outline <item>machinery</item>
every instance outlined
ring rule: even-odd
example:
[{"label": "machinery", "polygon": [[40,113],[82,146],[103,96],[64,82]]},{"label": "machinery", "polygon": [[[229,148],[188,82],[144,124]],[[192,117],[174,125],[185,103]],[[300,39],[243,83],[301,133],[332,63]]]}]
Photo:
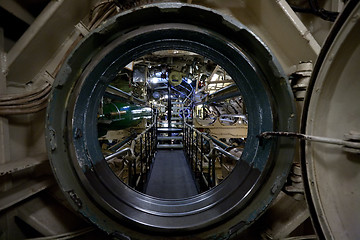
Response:
[{"label": "machinery", "polygon": [[[155,1],[41,1],[30,3],[12,0],[0,4],[0,68],[0,239],[279,239],[359,239],[359,196],[360,142],[358,95],[360,84],[356,79],[359,74],[360,48],[360,4],[358,0],[300,1],[231,0]],[[149,190],[155,174],[160,180],[156,189],[166,191],[168,183],[185,170],[189,172],[190,180],[195,188],[186,195],[179,194],[190,184],[184,179],[177,180],[173,195]],[[156,172],[160,154],[165,163],[175,156],[184,156],[184,166],[172,169],[172,173]],[[9,34],[9,20],[16,23],[18,36]]]},{"label": "machinery", "polygon": [[143,118],[151,117],[151,108],[142,108],[137,106],[127,105],[123,103],[113,102],[103,105],[101,111],[103,112],[98,117],[98,133],[100,137],[106,134],[108,130],[117,130],[134,126],[138,125]]}]

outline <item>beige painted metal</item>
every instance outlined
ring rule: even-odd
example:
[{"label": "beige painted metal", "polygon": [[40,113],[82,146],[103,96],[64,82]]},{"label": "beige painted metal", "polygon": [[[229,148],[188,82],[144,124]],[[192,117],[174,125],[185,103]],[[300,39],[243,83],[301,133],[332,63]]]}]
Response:
[{"label": "beige painted metal", "polygon": [[[23,221],[33,228],[37,231],[45,236],[52,236],[73,231],[83,228],[84,224],[79,217],[73,215],[71,212],[60,205],[57,202],[50,198],[38,197],[40,198],[34,198],[21,205],[21,207],[19,207],[17,216]],[[54,214],[54,212],[62,211],[62,215]],[[58,237],[61,239],[61,236]],[[55,237],[52,239],[56,239]]]},{"label": "beige painted metal", "polygon": [[210,0],[194,0],[192,4],[197,4],[202,5],[216,9],[231,15],[236,18],[261,38],[278,59],[286,74],[290,74],[295,71],[297,64],[302,61],[316,61],[320,48],[315,39],[313,38],[311,33],[300,20],[298,16],[294,13],[285,0]]},{"label": "beige painted metal", "polygon": [[89,12],[96,1],[80,0],[75,1],[60,0],[56,1],[51,1],[39,16],[38,16],[30,27],[16,43],[14,47],[9,51],[8,62],[9,66],[8,81],[24,83],[31,81],[39,72],[48,61],[52,58],[54,54],[74,29],[75,25],[79,23]]},{"label": "beige painted metal", "polygon": [[[3,117],[0,117],[0,164],[3,164],[9,161],[10,157],[10,152],[8,146],[7,146],[9,142],[9,136],[8,119]],[[6,92],[6,79],[4,71],[6,68],[6,55],[4,51],[4,36],[3,31],[0,27],[0,81],[0,95],[7,93]]]},{"label": "beige painted metal", "polygon": [[[88,34],[82,25],[77,25],[86,15],[97,0],[78,0],[74,1],[66,0],[51,1],[41,14],[35,20],[27,31],[9,52],[6,65],[6,56],[0,48],[0,61],[0,95],[7,91],[6,83],[26,83],[30,81],[37,82],[45,79],[51,82],[56,74],[59,65],[72,47],[80,40],[79,36]],[[286,1],[264,0],[187,0],[188,3],[198,4],[214,8],[232,15],[259,36],[269,47],[279,60],[286,73],[292,73],[300,61],[316,60],[318,51],[309,31],[301,26],[301,22],[286,5]],[[36,164],[39,159],[31,157],[45,152],[44,131],[45,112],[37,114],[12,117],[10,119],[0,118],[0,164],[7,163],[2,169],[12,171],[16,168]],[[214,135],[220,138],[227,137],[246,137],[248,127],[242,126],[230,127],[217,123],[221,125],[209,127],[201,125],[201,128],[208,128],[212,131],[219,130]],[[6,201],[7,206],[0,204],[3,208],[10,206],[18,200],[15,190],[26,191],[24,188],[13,188],[16,197]],[[34,181],[28,183],[33,187],[39,186],[36,191],[40,191],[48,186],[49,182],[37,185]],[[5,190],[3,182],[0,190]],[[27,191],[23,199],[29,196]],[[234,129],[238,130],[234,136]],[[25,88],[20,88],[22,92]],[[11,183],[7,188],[11,187]]]},{"label": "beige painted metal", "polygon": [[300,33],[301,37],[305,39],[308,43],[311,49],[318,55],[320,51],[320,46],[310,32],[306,27],[300,20],[298,17],[285,0],[276,0],[277,3],[286,15],[289,20],[298,31]]},{"label": "beige painted metal", "polygon": [[[286,72],[290,73],[299,61],[315,60],[319,49],[316,43],[309,32],[289,7],[285,1],[244,0],[232,1],[199,0],[192,3],[213,7],[226,12],[237,18],[261,37],[277,56],[282,64]],[[50,59],[54,57],[55,52],[66,39],[73,30],[74,26],[88,13],[95,0],[91,1],[63,1],[51,1],[49,5],[35,21],[23,36],[9,52],[9,63],[10,69],[8,77],[9,81],[20,82],[25,83],[33,79]],[[37,60],[32,60],[35,55]],[[28,66],[25,70],[22,66]]]},{"label": "beige painted metal", "polygon": [[19,202],[28,198],[54,184],[54,180],[51,178],[47,178],[45,179],[33,179],[26,182],[26,183],[19,186],[14,187],[7,191],[3,192],[0,193],[0,211],[1,211],[10,207]]},{"label": "beige painted metal", "polygon": [[205,84],[205,90],[207,93],[208,88],[209,90],[209,85],[214,75],[219,71],[220,67],[221,66],[217,65],[209,77],[206,79]]},{"label": "beige painted metal", "polygon": [[4,175],[15,173],[23,170],[37,166],[48,161],[48,159],[47,154],[42,154],[42,155],[35,157],[29,157],[24,159],[20,161],[13,161],[6,163],[1,164],[0,167],[0,177]]},{"label": "beige painted metal", "polygon": [[[360,112],[359,103],[360,83],[359,79],[360,73],[359,63],[360,59],[360,4],[355,8],[337,35],[329,50],[319,71],[309,105],[308,116],[306,124],[306,134],[343,139],[345,134],[351,131],[360,131]],[[360,177],[360,155],[344,152],[341,146],[310,142],[306,142],[306,161],[311,195],[321,227],[327,239],[360,239],[360,193],[359,189]]]},{"label": "beige painted metal", "polygon": [[[4,51],[4,44],[2,30],[0,32],[0,94],[22,93],[27,90],[31,90],[44,81],[53,82],[52,74],[43,69],[48,62],[53,62],[54,68],[48,68],[54,71],[66,54],[71,45],[78,39],[79,31],[75,30],[75,26],[89,11],[95,1],[51,1],[48,5],[20,39],[6,55]],[[51,185],[53,180],[44,179],[44,181],[35,178],[35,176],[42,173],[29,174],[35,166],[42,168],[47,159],[44,134],[45,111],[35,114],[31,114],[8,117],[0,117],[0,168],[1,172],[0,193],[0,208],[2,212],[0,216],[0,224],[2,233],[1,238],[8,239],[20,239],[22,236],[20,232],[14,225],[14,218],[17,214],[17,209],[14,204],[24,201]],[[71,38],[70,32],[76,32],[75,37]],[[57,52],[60,56],[54,58]],[[32,81],[32,84],[23,84]],[[65,49],[60,51],[61,47]]]},{"label": "beige painted metal", "polygon": [[283,239],[287,237],[298,227],[306,220],[310,217],[307,205],[304,199],[300,200],[296,200],[292,197],[288,195],[281,191],[279,195],[276,199],[272,205],[266,213],[265,212],[266,216],[273,216],[271,217],[265,218],[269,220],[266,223],[268,229],[266,231],[267,239]]},{"label": "beige painted metal", "polygon": [[[10,151],[8,146],[9,142],[9,124],[8,119],[0,116],[0,169],[2,166],[10,161]],[[6,93],[6,78],[3,69],[6,69],[5,62],[6,56],[4,50],[4,36],[3,31],[0,27],[0,86],[0,95]],[[7,176],[1,178],[0,187],[0,193],[7,190],[11,187],[12,183],[11,182],[11,178]],[[0,226],[8,226],[8,222],[9,222],[14,212],[8,212],[0,215]],[[9,236],[8,231],[3,234],[5,236]]]},{"label": "beige painted metal", "polygon": [[[4,86],[8,85],[7,89],[7,93],[16,93],[34,89],[40,84],[46,81],[52,83],[58,67],[73,45],[79,41],[80,31],[76,29],[75,25],[79,23],[90,10],[93,5],[96,1],[87,1],[51,1],[10,51],[5,59],[0,50],[1,63],[6,63],[6,66],[0,63],[3,74],[3,79],[7,75],[5,80],[0,81]],[[6,140],[0,141],[0,155],[7,154],[7,158],[13,162],[20,161],[24,159],[31,159],[40,154],[46,153],[44,134],[44,130],[45,110],[40,113],[16,116],[11,117],[0,121],[0,125],[8,126],[0,128],[0,138],[6,137]],[[25,84],[30,82],[32,80],[33,84]]]},{"label": "beige painted metal", "polygon": [[201,120],[197,118],[194,118],[194,125],[196,129],[202,128],[203,129],[207,129],[209,130],[211,135],[216,137],[219,138],[245,138],[247,137],[248,127],[247,125],[243,124],[236,123],[232,125],[224,125],[220,123],[218,119],[213,123],[211,124],[207,124]]},{"label": "beige painted metal", "polygon": [[[313,36],[319,44],[321,46],[323,45],[333,24],[333,22],[327,21],[326,21],[315,15],[311,14],[302,14],[300,13],[296,15],[298,15],[300,19],[303,23],[311,32]],[[344,6],[344,0],[328,0],[324,1],[319,1],[319,3],[320,7],[327,10],[336,12],[340,12],[343,10]]]},{"label": "beige painted metal", "polygon": [[27,10],[23,8],[20,4],[13,0],[0,0],[0,6],[12,14],[26,23],[30,25],[33,23],[34,19],[34,18]]}]

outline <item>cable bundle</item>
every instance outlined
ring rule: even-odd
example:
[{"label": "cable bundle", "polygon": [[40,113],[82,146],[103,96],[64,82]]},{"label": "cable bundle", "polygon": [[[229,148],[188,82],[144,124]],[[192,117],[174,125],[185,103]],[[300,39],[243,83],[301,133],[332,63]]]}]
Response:
[{"label": "cable bundle", "polygon": [[48,99],[51,89],[51,83],[46,83],[40,88],[30,92],[18,94],[15,94],[0,96],[0,115],[9,115],[26,114],[38,112],[42,110],[47,107]]},{"label": "cable bundle", "polygon": [[304,8],[292,5],[293,4],[290,4],[291,8],[296,12],[313,14],[323,19],[324,20],[334,22],[339,14],[339,12],[334,12],[326,10],[322,8],[321,9],[317,0],[308,0],[308,3],[310,8]]}]

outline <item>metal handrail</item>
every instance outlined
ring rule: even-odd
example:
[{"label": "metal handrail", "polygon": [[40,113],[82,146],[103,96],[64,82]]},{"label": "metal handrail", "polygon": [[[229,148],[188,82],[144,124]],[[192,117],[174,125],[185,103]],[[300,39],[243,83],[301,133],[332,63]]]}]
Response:
[{"label": "metal handrail", "polygon": [[126,149],[122,149],[118,151],[116,151],[116,152],[106,156],[105,159],[107,161],[108,161],[114,158],[124,154],[124,155],[128,153],[129,152],[131,152],[131,148],[124,148]]},{"label": "metal handrail", "polygon": [[124,148],[117,151],[105,157],[105,160],[108,161],[116,157],[123,155],[127,157],[123,160],[127,162],[128,174],[128,185],[138,190],[142,190],[147,179],[150,168],[151,163],[155,155],[157,136],[156,132],[157,126],[157,111],[154,112],[152,124],[142,132],[134,138],[128,139],[122,146],[130,143],[130,147]]},{"label": "metal handrail", "polygon": [[239,160],[239,157],[236,156],[227,151],[217,144],[213,139],[214,138],[209,137],[204,133],[201,132],[193,126],[190,125],[184,122],[184,125],[192,129],[197,133],[202,135],[204,139],[210,142],[211,142],[214,147],[214,149],[220,152],[230,158],[237,161]]},{"label": "metal handrail", "polygon": [[[184,123],[184,132],[183,136],[184,148],[185,155],[186,155],[192,170],[195,178],[201,183],[203,183],[201,187],[209,189],[216,185],[216,181],[215,162],[219,155],[214,153],[217,152],[224,156],[236,161],[240,158],[236,156],[227,151],[217,144],[213,139],[197,129],[193,126],[185,122]],[[205,154],[204,145],[205,140],[210,144],[210,150]],[[207,162],[208,171],[204,173],[203,164]]]},{"label": "metal handrail", "polygon": [[120,149],[130,141],[136,137],[136,133],[134,133],[132,134],[124,140],[119,143],[116,144],[110,147],[108,150],[115,151],[115,152],[119,149]]},{"label": "metal handrail", "polygon": [[156,122],[153,123],[146,129],[141,133],[138,135],[137,136],[134,140],[137,141],[135,140],[139,140],[140,136],[141,137],[149,131],[155,126]]}]

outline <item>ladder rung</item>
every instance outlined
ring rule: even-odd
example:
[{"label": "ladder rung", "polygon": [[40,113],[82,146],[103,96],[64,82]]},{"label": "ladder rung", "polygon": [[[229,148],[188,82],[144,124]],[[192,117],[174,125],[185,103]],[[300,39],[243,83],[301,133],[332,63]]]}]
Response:
[{"label": "ladder rung", "polygon": [[161,128],[157,128],[157,131],[160,132],[180,132],[183,130],[180,128],[168,128],[165,127]]},{"label": "ladder rung", "polygon": [[183,144],[158,144],[157,147],[157,149],[181,149],[183,148]]},{"label": "ladder rung", "polygon": [[169,140],[182,140],[182,136],[158,136],[157,139],[162,141]]},{"label": "ladder rung", "polygon": [[[179,125],[177,126],[181,125],[182,127],[183,123],[182,121],[180,122],[171,122],[171,127],[176,126],[174,125]],[[168,122],[164,123],[159,123],[159,125],[163,126],[164,125],[168,125]],[[160,126],[159,128],[161,128]]]}]

